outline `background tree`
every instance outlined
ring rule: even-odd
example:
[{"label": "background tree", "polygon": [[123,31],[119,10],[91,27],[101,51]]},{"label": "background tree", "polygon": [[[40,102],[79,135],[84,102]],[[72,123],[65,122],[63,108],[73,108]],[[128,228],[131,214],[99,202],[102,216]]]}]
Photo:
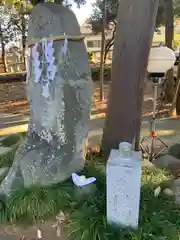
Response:
[{"label": "background tree", "polygon": [[[106,0],[106,15],[105,13],[106,19],[106,35],[110,36],[109,37],[106,42],[105,46],[104,61],[105,63],[107,55],[111,47],[113,46],[115,37],[116,27],[116,21],[118,5],[118,1],[116,0]],[[105,11],[104,6],[105,8],[104,1],[100,0],[97,0],[93,5],[93,12],[90,18],[88,21],[92,26],[92,30],[95,34],[100,32],[102,31],[103,17]]]},{"label": "background tree", "polygon": [[14,29],[10,26],[8,24],[10,20],[11,12],[7,11],[7,10],[4,5],[5,4],[1,4],[0,7],[0,34],[1,52],[1,58],[4,68],[4,72],[7,72],[6,59],[6,44],[8,43],[14,39],[15,35]]},{"label": "background tree", "polygon": [[6,20],[4,16],[3,17],[4,13],[4,7],[2,3],[0,6],[0,36],[1,52],[1,59],[3,66],[4,72],[7,72],[6,62],[5,49],[5,20]]},{"label": "background tree", "polygon": [[[116,0],[111,0],[111,2],[109,2],[109,0],[100,1],[102,0],[97,0],[96,4],[94,6],[94,14],[89,22],[91,22],[92,28],[92,29],[95,33],[97,32],[101,32],[101,51],[100,72],[100,100],[103,101],[104,99],[104,65],[106,61],[107,54],[114,43],[114,39],[116,28],[116,22],[114,14],[117,10],[114,11],[115,6],[113,4],[114,2],[117,7],[117,3]],[[108,37],[111,36],[106,42],[106,36],[108,33]]]},{"label": "background tree", "polygon": [[5,43],[3,31],[2,21],[0,21],[0,37],[1,51],[1,60],[3,65],[4,71],[5,72],[7,72],[6,62],[5,55]]},{"label": "background tree", "polygon": [[26,50],[26,46],[27,32],[28,22],[30,11],[31,5],[26,2],[27,1],[21,1],[9,6],[9,10],[11,11],[11,15],[10,20],[8,24],[8,26],[14,29],[17,33],[17,34],[21,36],[21,42],[22,52],[21,50],[22,56],[22,60],[25,64],[26,58],[25,54]]},{"label": "background tree", "polygon": [[[3,7],[7,9],[10,17],[6,28],[7,29],[7,33],[12,35],[13,32],[20,36],[21,36],[22,60],[25,64],[25,60],[26,56],[25,57],[26,47],[27,34],[28,26],[28,22],[30,14],[30,9],[35,5],[39,3],[44,2],[44,0],[29,0],[31,1],[25,0],[4,0],[3,3]],[[72,5],[67,1],[69,0],[50,0],[51,2],[55,2],[59,4],[62,4],[66,6],[71,7]],[[86,0],[74,0],[74,1],[78,6],[79,7],[86,2],[84,1]],[[1,38],[4,36],[2,31],[0,32],[3,34],[0,34]],[[4,49],[4,46],[1,48]],[[2,54],[4,57],[3,53]]]},{"label": "background tree", "polygon": [[[178,90],[176,102],[176,114],[179,115],[180,115],[180,88],[179,86]],[[180,80],[179,79],[179,81],[180,81]]]},{"label": "background tree", "polygon": [[[159,27],[164,25],[165,27],[165,22],[167,26],[166,29],[167,34],[166,35],[166,42],[170,43],[172,38],[171,36],[172,34],[172,28],[170,28],[170,24],[172,27],[172,5],[173,7],[173,16],[178,17],[180,16],[180,0],[160,0],[157,14],[155,30],[158,30]],[[114,40],[116,29],[116,23],[118,7],[118,0],[106,0],[107,2],[107,15],[106,13],[107,19],[107,28],[106,30],[110,32],[111,31],[112,32],[112,36],[106,44],[105,53],[106,56],[109,49],[110,49],[109,45],[113,45],[114,44]],[[93,5],[93,11],[91,16],[88,22],[92,24],[92,30],[96,33],[97,33],[101,32],[101,28],[103,12],[104,11],[103,2],[105,0],[97,0]],[[169,19],[166,21],[167,17]],[[168,12],[168,8],[169,6],[169,10]]]},{"label": "background tree", "polygon": [[[67,0],[49,0],[50,2],[54,2],[58,4],[62,4],[70,7],[73,5]],[[45,1],[43,0],[29,0],[29,1],[27,0],[27,2],[30,2],[33,6],[39,3],[41,3]],[[87,2],[85,1],[87,0],[74,0],[74,1],[77,5],[79,7]],[[23,0],[18,0],[21,2],[21,1],[25,1]],[[6,0],[9,1],[14,1],[12,0]],[[17,1],[19,1],[17,0],[15,0]]]}]

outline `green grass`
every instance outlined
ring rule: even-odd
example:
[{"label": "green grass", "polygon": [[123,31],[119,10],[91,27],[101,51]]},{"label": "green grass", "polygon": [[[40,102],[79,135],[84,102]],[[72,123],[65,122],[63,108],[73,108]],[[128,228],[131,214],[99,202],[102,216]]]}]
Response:
[{"label": "green grass", "polygon": [[102,157],[98,157],[94,156],[87,164],[84,171],[81,173],[87,176],[94,176],[97,178],[96,187],[92,192],[85,196],[77,194],[77,190],[72,183],[71,179],[61,184],[57,184],[50,187],[43,187],[33,186],[28,189],[22,189],[14,193],[5,206],[1,206],[0,218],[2,222],[8,221],[6,222],[26,223],[30,224],[40,220],[49,218],[56,215],[61,210],[69,214],[68,226],[67,227],[70,235],[70,239],[77,240],[122,240],[126,239],[133,240],[180,240],[180,210],[173,202],[172,198],[163,196],[163,193],[158,197],[154,197],[154,190],[159,183],[168,179],[169,177],[167,173],[161,170],[153,169],[143,169],[142,178],[140,213],[139,229],[135,231],[128,229],[115,228],[107,225],[106,216],[106,190],[105,163]]},{"label": "green grass", "polygon": [[105,187],[97,182],[98,186],[98,189],[96,194],[87,199],[87,201],[82,205],[80,209],[77,209],[72,212],[69,223],[69,227],[71,234],[72,239],[91,240],[121,240],[125,239],[140,240],[152,240],[156,239],[160,240],[164,239],[173,240],[178,240],[180,236],[180,212],[177,206],[173,202],[173,198],[168,198],[162,195],[156,199],[154,196],[154,190],[157,185],[162,181],[167,180],[166,173],[160,170],[155,170],[151,173],[148,169],[144,169],[142,176],[141,202],[140,211],[140,220],[139,229],[136,231],[119,229],[115,229],[107,225],[106,218],[106,200]]},{"label": "green grass", "polygon": [[5,167],[11,167],[14,159],[15,154],[19,145],[17,144],[15,145],[13,145],[13,146],[9,151],[5,153],[0,155],[0,168]]},{"label": "green grass", "polygon": [[7,136],[0,141],[0,144],[4,147],[10,147],[18,143],[22,138],[26,136],[26,132],[20,132],[22,133],[12,134],[11,134]]},{"label": "green grass", "polygon": [[14,159],[15,154],[19,145],[20,145],[21,140],[26,136],[26,132],[20,132],[22,133],[12,134],[11,134],[4,138],[0,140],[0,145],[4,147],[11,147],[9,151],[5,153],[0,155],[0,168],[5,167],[11,167]]}]

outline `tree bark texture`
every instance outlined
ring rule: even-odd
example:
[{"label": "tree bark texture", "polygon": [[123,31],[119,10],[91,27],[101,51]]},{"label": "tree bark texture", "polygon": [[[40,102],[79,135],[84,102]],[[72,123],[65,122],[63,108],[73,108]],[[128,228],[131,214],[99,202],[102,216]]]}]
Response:
[{"label": "tree bark texture", "polygon": [[118,21],[117,25],[114,50],[113,54],[112,73],[112,82],[109,97],[107,112],[101,147],[105,154],[109,154],[111,149],[117,149],[120,142],[125,141],[132,142],[137,134],[136,129],[139,131],[141,123],[141,104],[143,91],[142,90],[146,73],[149,52],[151,47],[159,0],[140,0],[135,2],[134,0],[121,0],[119,4]]},{"label": "tree bark texture", "polygon": [[[165,3],[165,44],[168,48],[172,49],[173,47],[174,31],[174,17],[173,4],[173,0],[166,0]],[[167,72],[166,77],[166,98],[167,102],[172,102],[173,100],[174,81],[174,78],[173,69],[171,69]]]},{"label": "tree bark texture", "polygon": [[174,17],[173,4],[173,0],[165,0],[165,43],[167,47],[172,49],[172,45],[174,36]]},{"label": "tree bark texture", "polygon": [[[176,114],[179,115],[180,115],[180,88],[179,86],[178,91],[176,102]],[[179,79],[179,81],[180,81],[180,80]]]},{"label": "tree bark texture", "polygon": [[[179,114],[180,114],[180,104],[178,107],[177,102],[178,97],[179,99],[179,105],[180,103],[180,96],[178,96],[180,93],[180,61],[178,61],[177,75],[176,77],[175,92],[175,93],[173,97],[172,105],[169,112],[169,115],[172,116]],[[179,108],[179,113],[178,113],[176,108]],[[180,50],[179,52],[179,60],[180,58]]]}]

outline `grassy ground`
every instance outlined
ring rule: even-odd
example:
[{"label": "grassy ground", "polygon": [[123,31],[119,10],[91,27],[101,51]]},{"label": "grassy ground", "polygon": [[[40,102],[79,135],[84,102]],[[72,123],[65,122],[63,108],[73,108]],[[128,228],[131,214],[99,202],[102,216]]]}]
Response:
[{"label": "grassy ground", "polygon": [[4,138],[0,141],[0,144],[5,147],[9,147],[19,142],[22,138],[26,136],[26,132],[21,132],[23,133],[11,134]]},{"label": "grassy ground", "polygon": [[[121,240],[125,239],[138,240],[180,240],[180,210],[173,202],[172,198],[161,195],[158,197],[154,197],[154,190],[159,183],[168,179],[168,174],[161,170],[143,168],[142,179],[141,196],[140,213],[139,228],[136,232],[129,229],[116,229],[107,225],[106,218],[106,189],[105,166],[105,162],[102,157],[95,155],[88,160],[85,168],[83,174],[87,176],[94,176],[97,178],[97,182],[88,189],[79,190],[73,185],[71,180],[50,187],[44,188],[37,186],[33,186],[29,189],[22,189],[18,191],[8,200],[6,205],[1,205],[0,217],[2,222],[16,222],[21,224],[25,222],[30,224],[42,219],[45,219],[55,215],[61,210],[68,214],[67,228],[71,239],[76,240]],[[8,165],[13,162],[12,158]]]}]

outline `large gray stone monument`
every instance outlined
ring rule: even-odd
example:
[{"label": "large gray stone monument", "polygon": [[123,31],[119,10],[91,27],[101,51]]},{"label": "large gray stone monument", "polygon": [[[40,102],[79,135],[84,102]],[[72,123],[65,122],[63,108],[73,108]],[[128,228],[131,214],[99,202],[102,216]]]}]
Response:
[{"label": "large gray stone monument", "polygon": [[92,85],[91,74],[88,56],[76,17],[71,10],[60,5],[52,3],[42,3],[33,8],[29,22],[28,35],[28,41],[31,45],[29,58],[27,80],[28,84],[27,87],[28,97],[31,109],[29,126],[27,139],[19,148],[16,154],[13,165],[3,182],[0,189],[0,193],[6,196],[10,195],[12,191],[17,189],[23,186],[28,187],[34,184],[43,185],[49,185],[63,181],[69,177],[72,172],[76,172],[80,170],[84,167],[86,141],[90,116],[92,91]]},{"label": "large gray stone monument", "polygon": [[131,149],[128,149],[131,144],[123,143],[119,150],[112,150],[109,157],[107,165],[107,220],[109,224],[125,227],[129,227],[136,228],[138,227],[139,213],[140,193],[141,175],[141,154],[138,152],[131,151]]}]

